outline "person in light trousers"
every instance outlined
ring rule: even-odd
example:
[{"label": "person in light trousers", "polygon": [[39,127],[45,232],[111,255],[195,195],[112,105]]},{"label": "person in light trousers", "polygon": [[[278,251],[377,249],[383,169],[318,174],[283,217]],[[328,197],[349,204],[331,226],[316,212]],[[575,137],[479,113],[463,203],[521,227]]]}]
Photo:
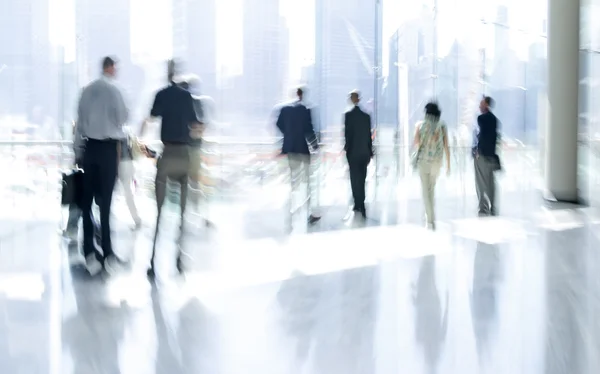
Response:
[{"label": "person in light trousers", "polygon": [[134,230],[141,228],[142,222],[137,209],[134,196],[135,170],[134,161],[141,152],[136,150],[139,146],[133,134],[127,133],[127,138],[122,140],[121,141],[120,159],[118,173],[118,179],[122,187],[127,206],[134,222]]},{"label": "person in light trousers", "polygon": [[450,173],[450,154],[448,144],[448,133],[446,124],[441,119],[441,111],[438,105],[433,102],[429,102],[425,107],[425,118],[417,123],[415,132],[414,141],[417,151],[417,156],[416,165],[420,176],[426,219],[426,223],[428,228],[435,230],[436,223],[435,210],[435,188],[445,154],[447,168],[447,172]]}]

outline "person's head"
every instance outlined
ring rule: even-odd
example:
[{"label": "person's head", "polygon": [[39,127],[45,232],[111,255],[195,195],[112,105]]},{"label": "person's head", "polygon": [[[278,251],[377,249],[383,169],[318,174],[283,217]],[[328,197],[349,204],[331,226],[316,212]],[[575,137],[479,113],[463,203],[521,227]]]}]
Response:
[{"label": "person's head", "polygon": [[353,105],[358,105],[358,104],[360,101],[360,92],[357,90],[352,90],[349,95],[349,99]]},{"label": "person's head", "polygon": [[167,77],[169,82],[174,82],[175,77],[176,75],[177,65],[176,61],[172,59],[167,61]]},{"label": "person's head", "polygon": [[189,82],[185,81],[182,81],[177,84],[182,88],[186,90],[189,90],[190,89],[190,85]]},{"label": "person's head", "polygon": [[425,114],[428,116],[435,117],[433,118],[439,119],[441,116],[441,110],[436,102],[430,102],[426,104],[425,109]]},{"label": "person's head", "polygon": [[200,77],[194,74],[188,74],[185,79],[186,82],[188,87],[187,88],[189,91],[196,95],[200,95],[201,93],[201,81]]},{"label": "person's head", "polygon": [[296,96],[297,96],[299,100],[303,100],[304,97],[306,93],[306,87],[302,86],[298,86],[296,89]]},{"label": "person's head", "polygon": [[490,112],[494,105],[494,100],[489,96],[484,96],[480,102],[479,107],[479,108],[482,113],[485,113]]},{"label": "person's head", "polygon": [[115,58],[106,56],[102,61],[102,70],[104,75],[111,77],[115,77],[117,72],[116,66],[117,62]]}]

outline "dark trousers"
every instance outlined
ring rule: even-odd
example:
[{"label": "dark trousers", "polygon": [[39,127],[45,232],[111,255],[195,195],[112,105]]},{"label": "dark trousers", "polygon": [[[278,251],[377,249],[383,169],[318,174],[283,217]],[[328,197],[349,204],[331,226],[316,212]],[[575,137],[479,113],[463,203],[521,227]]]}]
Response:
[{"label": "dark trousers", "polygon": [[112,202],[112,196],[118,172],[118,142],[115,140],[99,140],[89,139],[86,144],[83,160],[84,178],[83,194],[81,208],[82,208],[83,230],[84,235],[83,246],[83,251],[85,256],[95,253],[94,240],[94,226],[92,212],[92,203],[94,199],[99,206],[100,214],[101,238],[101,245],[104,259],[105,258],[114,254],[112,248],[110,226],[110,214]]},{"label": "dark trousers", "polygon": [[350,174],[350,178],[352,193],[354,201],[354,211],[365,211],[365,201],[366,197],[365,186],[367,174],[367,168],[369,163],[369,159],[365,160],[360,159],[356,160],[352,159],[348,159],[349,170]]}]

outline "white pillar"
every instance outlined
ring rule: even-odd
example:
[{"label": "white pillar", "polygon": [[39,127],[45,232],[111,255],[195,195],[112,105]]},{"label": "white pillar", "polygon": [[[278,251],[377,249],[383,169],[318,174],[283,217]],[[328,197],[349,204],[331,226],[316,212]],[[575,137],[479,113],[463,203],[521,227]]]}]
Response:
[{"label": "white pillar", "polygon": [[580,0],[549,0],[548,5],[548,117],[546,133],[545,164],[545,188],[549,198],[553,198],[559,201],[574,202],[578,201],[577,178],[577,151],[579,58]]}]

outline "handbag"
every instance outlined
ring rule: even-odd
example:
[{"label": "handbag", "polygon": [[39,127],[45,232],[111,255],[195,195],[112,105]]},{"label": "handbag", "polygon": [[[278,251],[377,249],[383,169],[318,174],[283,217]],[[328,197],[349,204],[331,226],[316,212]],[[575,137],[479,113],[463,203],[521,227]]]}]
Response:
[{"label": "handbag", "polygon": [[62,173],[61,205],[65,206],[75,204],[79,207],[82,199],[83,183],[83,178],[84,170],[77,168],[70,170]]}]

